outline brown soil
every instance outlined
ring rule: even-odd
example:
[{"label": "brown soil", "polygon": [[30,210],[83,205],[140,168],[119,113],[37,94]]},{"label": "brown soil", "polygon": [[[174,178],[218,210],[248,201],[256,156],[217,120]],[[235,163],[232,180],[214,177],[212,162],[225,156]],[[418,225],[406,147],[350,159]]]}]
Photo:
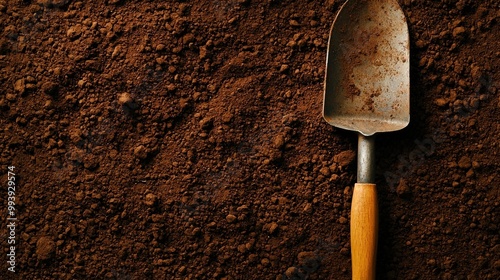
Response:
[{"label": "brown soil", "polygon": [[[356,170],[355,162],[356,134],[331,127],[321,117],[323,82],[328,34],[335,15],[343,1],[230,0],[224,1],[142,1],[0,0],[0,162],[2,173],[2,253],[0,279],[350,279],[349,211]],[[423,1],[399,0],[407,16],[411,35],[411,124],[401,132],[382,134],[377,138],[377,179],[380,208],[380,232],[377,274],[379,279],[500,279],[499,203],[500,135],[499,65],[500,11],[497,0]],[[16,274],[8,272],[7,166],[16,166]]]}]

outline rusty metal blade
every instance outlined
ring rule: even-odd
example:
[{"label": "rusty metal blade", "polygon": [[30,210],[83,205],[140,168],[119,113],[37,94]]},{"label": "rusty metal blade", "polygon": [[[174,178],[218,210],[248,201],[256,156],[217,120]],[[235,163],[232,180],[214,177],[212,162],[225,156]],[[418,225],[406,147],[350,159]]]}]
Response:
[{"label": "rusty metal blade", "polygon": [[357,131],[366,136],[370,136],[377,132],[395,131],[403,128],[409,124],[409,104],[410,90],[409,63],[409,35],[405,16],[396,0],[352,0],[345,3],[332,25],[328,47],[325,81],[323,116],[328,123],[334,126],[349,130]]}]

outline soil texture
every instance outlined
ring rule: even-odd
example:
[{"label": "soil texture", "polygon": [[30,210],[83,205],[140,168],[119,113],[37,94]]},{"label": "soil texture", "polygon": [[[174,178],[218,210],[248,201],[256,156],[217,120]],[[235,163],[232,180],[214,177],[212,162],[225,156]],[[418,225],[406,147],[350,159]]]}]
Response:
[{"label": "soil texture", "polygon": [[[331,127],[321,117],[328,35],[336,14],[345,1],[325,0],[294,1],[280,0],[144,1],[0,0],[0,150],[2,227],[0,279],[351,279],[349,231],[350,205],[356,174],[356,134]],[[500,64],[500,8],[497,0],[399,0],[408,20],[411,44],[411,123],[405,130],[377,135],[376,147],[380,226],[377,273],[379,279],[500,279],[499,200],[500,141]],[[15,274],[9,271],[8,185],[10,165],[15,167]]]}]

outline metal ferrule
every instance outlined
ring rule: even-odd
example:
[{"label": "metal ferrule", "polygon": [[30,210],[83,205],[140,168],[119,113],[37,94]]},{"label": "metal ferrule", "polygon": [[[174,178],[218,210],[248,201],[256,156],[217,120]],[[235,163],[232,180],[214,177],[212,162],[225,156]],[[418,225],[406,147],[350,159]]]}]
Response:
[{"label": "metal ferrule", "polygon": [[365,136],[360,133],[358,139],[358,147],[357,170],[357,183],[374,183],[375,171],[374,173],[375,153],[374,147],[375,145],[375,141],[374,136]]}]

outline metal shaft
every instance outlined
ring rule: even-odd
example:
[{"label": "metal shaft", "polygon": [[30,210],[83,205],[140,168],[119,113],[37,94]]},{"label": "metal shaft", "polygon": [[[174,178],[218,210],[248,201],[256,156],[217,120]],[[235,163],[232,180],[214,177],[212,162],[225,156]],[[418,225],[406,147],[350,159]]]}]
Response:
[{"label": "metal shaft", "polygon": [[359,133],[358,142],[358,148],[357,171],[357,183],[374,183],[375,171],[374,173],[375,153],[374,147],[375,145],[374,136],[365,136]]}]

